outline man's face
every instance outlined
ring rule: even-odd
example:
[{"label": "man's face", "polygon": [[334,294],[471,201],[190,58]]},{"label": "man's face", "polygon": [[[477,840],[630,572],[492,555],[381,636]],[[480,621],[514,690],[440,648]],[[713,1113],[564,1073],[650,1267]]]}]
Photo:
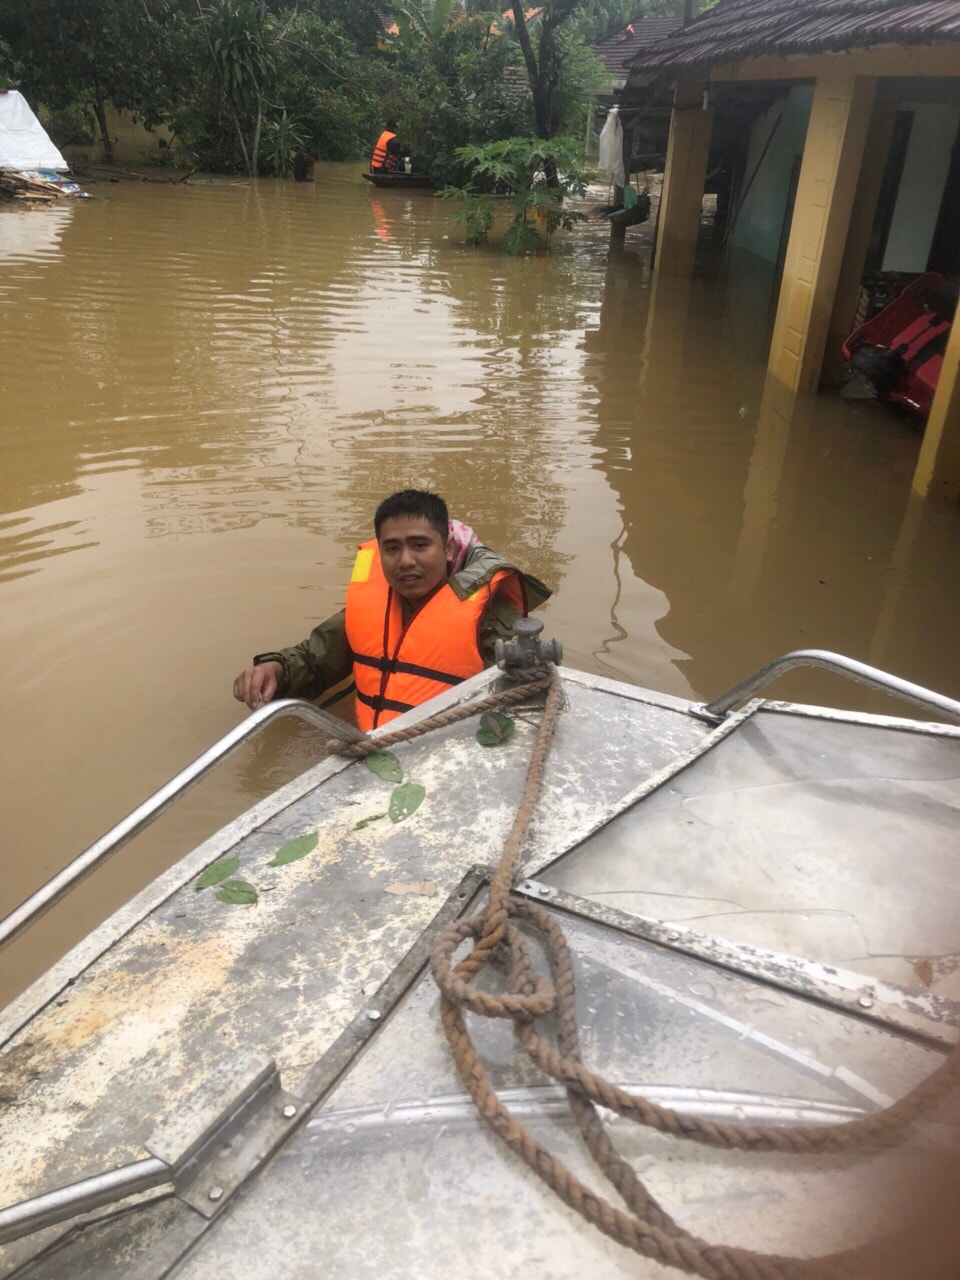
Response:
[{"label": "man's face", "polygon": [[448,551],[452,556],[452,540],[442,538],[425,517],[401,516],[384,520],[381,526],[378,540],[383,571],[388,584],[404,599],[413,603],[421,601],[446,580]]}]

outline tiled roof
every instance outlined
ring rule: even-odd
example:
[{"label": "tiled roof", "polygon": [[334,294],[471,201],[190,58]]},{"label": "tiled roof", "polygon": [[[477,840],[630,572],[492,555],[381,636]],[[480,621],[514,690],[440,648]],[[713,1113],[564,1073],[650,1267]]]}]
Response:
[{"label": "tiled roof", "polygon": [[769,54],[777,55],[830,52],[886,44],[915,45],[960,41],[960,2],[956,0],[720,0],[719,4],[648,51],[641,49],[631,62],[631,70],[646,71],[670,67],[713,64]]},{"label": "tiled roof", "polygon": [[674,15],[648,15],[639,17],[621,31],[594,46],[593,53],[602,60],[606,69],[613,78],[625,77],[628,66],[639,53],[648,47],[665,39],[680,27],[682,21]]}]

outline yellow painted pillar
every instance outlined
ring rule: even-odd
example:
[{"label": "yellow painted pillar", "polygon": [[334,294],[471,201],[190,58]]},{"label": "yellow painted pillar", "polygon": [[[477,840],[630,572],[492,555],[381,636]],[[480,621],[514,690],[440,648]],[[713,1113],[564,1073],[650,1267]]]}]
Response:
[{"label": "yellow painted pillar", "polygon": [[769,358],[769,372],[789,390],[803,392],[817,388],[836,292],[875,96],[876,79],[830,69],[817,79],[808,127]]},{"label": "yellow painted pillar", "polygon": [[781,493],[793,426],[800,398],[768,374],[765,380],[754,441],[743,494],[743,508],[740,531],[736,547],[729,586],[729,594],[739,608],[751,608],[760,585],[770,534],[781,503]]},{"label": "yellow painted pillar", "polygon": [[952,500],[960,499],[960,319],[955,318],[951,328],[936,392],[924,435],[913,483],[913,490],[924,497],[932,496]]},{"label": "yellow painted pillar", "polygon": [[895,102],[877,101],[874,107],[864,150],[862,165],[852,208],[844,253],[837,279],[833,309],[828,331],[820,382],[821,386],[838,386],[841,380],[844,363],[842,344],[854,327],[861,283],[883,177],[890,148],[897,109]]},{"label": "yellow painted pillar", "polygon": [[700,224],[713,118],[713,108],[703,109],[705,80],[680,77],[675,91],[660,207],[655,268],[658,273],[681,276],[692,274]]}]

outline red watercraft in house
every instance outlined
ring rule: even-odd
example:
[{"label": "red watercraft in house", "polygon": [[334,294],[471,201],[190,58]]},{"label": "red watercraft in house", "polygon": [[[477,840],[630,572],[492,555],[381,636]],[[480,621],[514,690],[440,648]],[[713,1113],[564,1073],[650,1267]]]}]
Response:
[{"label": "red watercraft in house", "polygon": [[910,283],[894,301],[852,333],[842,347],[851,377],[865,385],[878,399],[903,406],[925,417],[929,413],[942,366],[947,341],[958,298],[959,282],[930,271]]}]

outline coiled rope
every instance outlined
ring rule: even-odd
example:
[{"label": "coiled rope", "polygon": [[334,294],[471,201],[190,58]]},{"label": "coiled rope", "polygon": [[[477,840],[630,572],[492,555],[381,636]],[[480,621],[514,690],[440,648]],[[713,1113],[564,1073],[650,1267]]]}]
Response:
[{"label": "coiled rope", "polygon": [[[679,1225],[652,1195],[614,1145],[596,1108],[601,1105],[625,1118],[668,1135],[727,1150],[800,1154],[871,1152],[900,1142],[911,1124],[927,1115],[954,1092],[960,1082],[960,1050],[954,1050],[944,1063],[899,1101],[881,1111],[840,1124],[783,1127],[718,1122],[680,1113],[622,1089],[585,1067],[580,1052],[573,959],[559,923],[543,906],[510,896],[523,846],[541,790],[549,747],[562,704],[560,678],[552,666],[545,676],[448,711],[367,744],[340,744],[341,754],[360,756],[403,742],[485,711],[521,703],[546,689],[546,703],[527,770],[524,789],[482,912],[449,926],[438,938],[431,956],[431,970],[441,993],[441,1019],[461,1080],[488,1126],[568,1205],[610,1238],[642,1255],[705,1280],[841,1280],[876,1275],[890,1247],[891,1237],[819,1258],[777,1256],[705,1241]],[[512,1020],[518,1045],[540,1069],[564,1087],[572,1114],[595,1164],[619,1194],[627,1209],[618,1208],[587,1186],[500,1102],[473,1044],[464,1019],[466,1010],[480,1016]],[[537,933],[549,961],[550,980],[535,970],[527,940],[513,921],[523,921]],[[475,979],[489,965],[505,973],[508,991],[497,995],[476,988]],[[550,1012],[556,1015],[555,1045],[535,1031],[534,1021]],[[454,966],[453,955],[466,939],[475,940],[471,952]]]}]

